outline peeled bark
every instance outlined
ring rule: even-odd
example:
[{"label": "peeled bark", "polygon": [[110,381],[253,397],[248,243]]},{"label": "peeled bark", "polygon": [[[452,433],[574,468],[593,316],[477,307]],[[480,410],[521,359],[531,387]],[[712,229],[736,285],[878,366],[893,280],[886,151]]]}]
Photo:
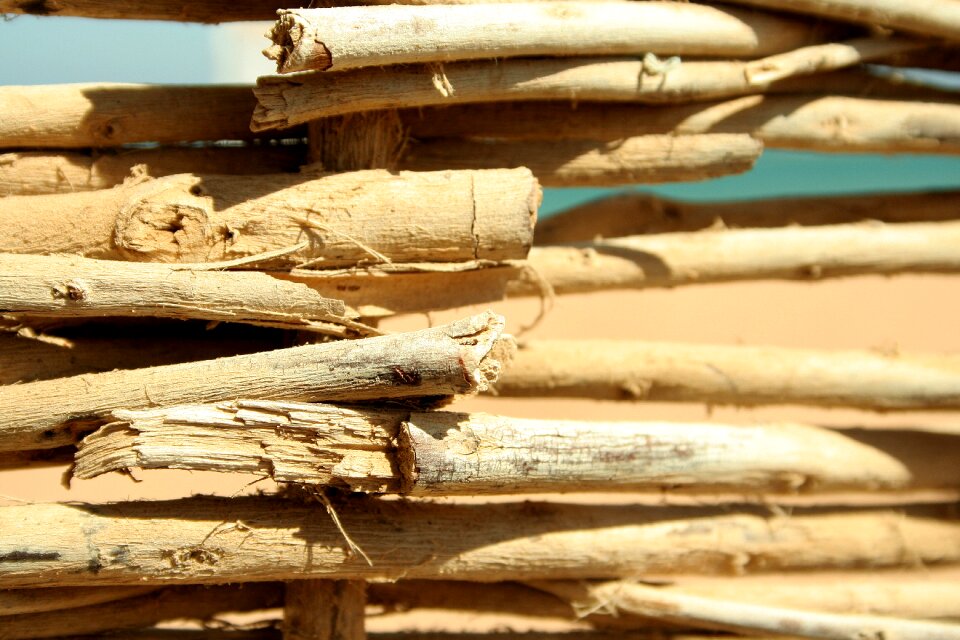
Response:
[{"label": "peeled bark", "polygon": [[366,584],[362,581],[334,580],[295,580],[287,583],[284,610],[283,635],[285,640],[366,640],[365,627]]},{"label": "peeled bark", "polygon": [[894,193],[780,198],[727,202],[700,203],[667,199],[640,192],[623,193],[588,202],[539,221],[536,226],[535,243],[541,245],[588,242],[600,237],[612,238],[633,235],[704,230],[719,226],[726,228],[759,228],[840,224],[875,220],[891,223],[949,221],[960,219],[956,203],[960,197],[960,190],[922,193]]},{"label": "peeled bark", "polygon": [[455,323],[416,332],[384,336],[361,341],[342,341],[197,362],[129,370],[120,370],[0,387],[0,451],[51,448],[76,441],[76,432],[100,422],[114,410],[156,407],[185,403],[217,402],[239,397],[341,402],[393,398],[433,398],[483,390],[499,373],[501,357],[508,358],[511,341],[500,340],[503,318],[488,312]]},{"label": "peeled bark", "polygon": [[459,136],[513,141],[568,140],[606,140],[612,146],[629,137],[668,134],[674,136],[732,133],[749,134],[763,141],[766,147],[830,152],[937,153],[960,154],[960,104],[946,96],[940,101],[881,100],[839,96],[767,96],[754,95],[718,102],[666,106],[634,105],[619,103],[520,102],[508,104],[483,104],[428,108],[421,111],[401,111],[414,139],[426,139]]},{"label": "peeled bark", "polygon": [[434,171],[443,168],[471,168],[528,167],[543,186],[605,186],[702,180],[744,172],[750,169],[762,152],[763,144],[747,135],[719,134],[699,136],[642,136],[612,141],[608,140],[486,143],[481,141],[439,140],[411,145],[400,166],[417,171]]},{"label": "peeled bark", "polygon": [[639,400],[657,402],[697,402],[746,406],[773,404],[799,404],[879,410],[929,410],[960,409],[960,357],[913,354],[884,355],[866,351],[822,351],[768,347],[696,345],[605,340],[569,340],[525,342],[494,388],[497,395],[527,397],[578,397],[609,400]]},{"label": "peeled bark", "polygon": [[954,273],[960,271],[960,257],[955,249],[960,245],[960,222],[893,224],[867,222],[857,224],[775,229],[750,229],[661,234],[611,239],[595,242],[532,248],[528,261],[539,277],[513,281],[509,292],[514,295],[542,295],[541,279],[549,283],[558,294],[632,288],[664,287],[721,282],[770,279],[805,280],[855,275],[913,273]]},{"label": "peeled bark", "polygon": [[[147,180],[89,193],[11,197],[0,200],[0,227],[9,227],[12,233],[0,234],[0,251],[11,253],[72,253],[94,258],[165,262],[208,262],[232,260],[292,249],[266,262],[273,266],[347,267],[360,263],[523,259],[530,245],[541,190],[528,169],[424,173],[373,171],[327,174],[248,176],[201,176],[187,174]],[[13,224],[28,217],[30,225]]]},{"label": "peeled bark", "polygon": [[267,36],[274,42],[263,54],[276,62],[279,73],[313,70],[337,71],[370,66],[525,56],[620,55],[655,54],[727,57],[757,57],[787,51],[822,38],[827,30],[816,23],[785,19],[773,14],[716,8],[702,5],[665,4],[654,2],[593,2],[559,1],[546,4],[541,2],[515,2],[505,11],[492,11],[484,5],[347,7],[284,10]]},{"label": "peeled bark", "polygon": [[186,173],[232,175],[253,175],[297,172],[305,160],[306,152],[303,145],[282,145],[278,146],[206,147],[165,147],[150,149],[134,149],[62,152],[53,150],[42,152],[13,152],[0,154],[0,196],[33,195],[80,192],[114,187],[131,178],[139,179],[143,175],[157,177]]},{"label": "peeled bark", "polygon": [[275,481],[331,487],[352,492],[401,493],[414,496],[498,494],[564,491],[684,491],[696,493],[785,493],[960,488],[960,473],[941,461],[960,449],[960,437],[919,432],[839,433],[810,426],[787,424],[744,426],[698,423],[588,422],[517,419],[492,415],[348,408],[287,402],[241,400],[217,405],[188,405],[140,411],[114,411],[113,421],[81,442],[73,471],[76,477],[89,478],[112,471],[164,468],[266,474]]},{"label": "peeled bark", "polygon": [[603,506],[537,503],[454,505],[350,498],[334,505],[343,529],[370,560],[370,565],[348,545],[340,529],[322,508],[264,498],[195,499],[107,504],[39,504],[0,507],[0,584],[4,587],[194,583],[305,578],[354,579],[445,578],[477,581],[604,578],[660,573],[732,574],[792,570],[910,566],[960,562],[960,523],[941,517],[953,507],[920,509],[910,512],[880,510],[810,513],[795,509],[790,517],[762,516],[748,510],[732,513],[727,509]]}]

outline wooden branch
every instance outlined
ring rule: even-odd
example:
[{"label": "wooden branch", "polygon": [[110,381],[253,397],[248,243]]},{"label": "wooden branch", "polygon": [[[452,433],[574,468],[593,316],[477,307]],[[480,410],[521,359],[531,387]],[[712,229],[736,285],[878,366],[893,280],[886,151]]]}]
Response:
[{"label": "wooden branch", "polygon": [[[144,595],[62,610],[0,617],[4,640],[21,640],[90,634],[126,629],[134,629],[173,619],[187,619],[206,620],[220,613],[258,610],[281,606],[283,601],[282,591],[274,584],[251,583],[239,585],[219,586],[215,589],[194,586],[150,591],[150,588],[137,587]],[[73,588],[74,592],[87,590]]]},{"label": "wooden branch", "polygon": [[530,102],[478,104],[401,111],[401,116],[415,138],[473,137],[515,141],[598,140],[616,141],[631,137],[663,134],[686,135],[729,133],[749,134],[762,140],[767,147],[837,152],[885,152],[960,153],[960,104],[945,96],[942,102],[883,100],[838,96],[792,96],[754,95],[718,102],[663,106],[604,103]]},{"label": "wooden branch", "polygon": [[107,261],[76,257],[0,254],[0,311],[16,316],[71,318],[140,316],[250,323],[270,327],[307,330],[337,336],[371,334],[372,329],[356,322],[357,314],[340,300],[323,297],[307,286],[274,278],[269,273],[254,271],[226,271],[217,268],[217,263],[172,265]]},{"label": "wooden branch", "polygon": [[227,2],[220,0],[193,0],[189,3],[167,0],[130,0],[122,4],[101,0],[62,0],[37,2],[30,0],[0,0],[0,13],[37,15],[42,16],[73,16],[114,19],[168,20],[216,23],[233,21],[270,20],[274,18],[278,9],[304,3],[274,0],[231,0]]},{"label": "wooden branch", "polygon": [[396,110],[387,110],[349,114],[316,120],[308,123],[308,144],[310,161],[323,170],[337,172],[371,169],[396,169],[408,143],[408,133]]},{"label": "wooden branch", "polygon": [[493,11],[482,5],[458,5],[351,7],[285,10],[278,12],[278,20],[267,36],[273,43],[263,54],[276,61],[278,73],[314,70],[338,71],[371,66],[525,56],[630,55],[655,54],[728,57],[756,57],[789,51],[824,37],[826,29],[814,23],[782,18],[776,15],[706,6],[639,2],[513,2],[507,11]]},{"label": "wooden branch", "polygon": [[612,609],[685,626],[734,632],[783,634],[793,637],[856,640],[871,636],[901,640],[960,640],[960,625],[873,616],[813,612],[691,595],[672,590],[638,584],[626,584],[618,582],[593,585],[582,583],[553,583],[536,585],[554,594],[575,602],[574,606],[582,610]]},{"label": "wooden branch", "polygon": [[[282,266],[342,267],[371,262],[461,262],[467,260],[504,260],[524,258],[532,242],[533,226],[540,199],[540,187],[527,168],[511,170],[427,173],[368,171],[333,174],[246,176],[200,176],[185,174],[121,185],[113,189],[84,193],[11,197],[0,200],[0,227],[11,225],[11,233],[0,233],[0,251],[11,253],[72,253],[96,258],[164,262],[204,262],[223,261],[288,250],[259,265]],[[13,224],[27,217],[31,225]]]},{"label": "wooden branch", "polygon": [[945,92],[928,90],[854,70],[790,78],[763,86],[750,85],[745,76],[745,61],[684,62],[666,72],[659,66],[632,59],[614,58],[543,58],[464,62],[362,69],[336,73],[312,73],[287,77],[261,77],[254,92],[258,101],[250,127],[255,131],[287,127],[319,118],[371,110],[470,103],[542,100],[631,102],[636,103],[683,103],[760,93],[832,93],[881,96],[943,96]]},{"label": "wooden branch", "polygon": [[960,4],[954,0],[918,0],[908,3],[903,3],[896,0],[730,0],[736,3],[801,13],[870,25],[879,25],[921,35],[960,41]]},{"label": "wooden branch", "polygon": [[297,172],[306,159],[306,151],[303,145],[284,145],[280,146],[204,147],[174,147],[86,152],[14,152],[0,154],[0,196],[70,193],[114,187],[133,177],[138,178],[144,175],[156,177],[187,173],[230,175],[252,175]]},{"label": "wooden branch", "polygon": [[789,424],[742,426],[691,423],[591,422],[528,420],[480,414],[361,409],[285,402],[243,400],[219,405],[182,406],[141,411],[114,411],[111,423],[84,439],[75,458],[74,477],[89,478],[112,471],[165,468],[268,474],[274,481],[334,487],[352,492],[399,493],[416,496],[527,493],[559,491],[625,491],[680,490],[698,493],[798,493],[850,490],[959,488],[960,471],[933,462],[960,447],[960,438],[951,435],[902,432],[840,434],[815,427]]},{"label": "wooden branch", "polygon": [[698,402],[744,406],[787,403],[880,410],[960,409],[960,358],[953,356],[882,354],[865,351],[821,351],[768,347],[695,345],[605,340],[537,341],[524,343],[494,388],[499,396],[540,397],[579,397],[610,400],[626,400]]},{"label": "wooden branch", "polygon": [[386,398],[424,398],[474,392],[485,388],[499,374],[500,358],[508,358],[512,341],[502,340],[503,318],[489,312],[446,325],[416,332],[372,338],[368,340],[318,344],[214,360],[129,370],[121,370],[0,387],[0,451],[57,447],[75,441],[75,432],[119,409],[135,409],[186,403],[216,402],[239,397],[302,400],[353,401]]},{"label": "wooden branch", "polygon": [[558,293],[569,293],[628,288],[669,287],[693,284],[768,279],[809,280],[855,275],[913,273],[956,273],[960,265],[955,249],[960,241],[960,222],[894,224],[868,223],[775,229],[747,229],[635,236],[563,246],[535,247],[530,251],[529,264],[540,276],[512,282],[509,291],[512,295],[541,295],[543,279]]},{"label": "wooden branch", "polygon": [[[19,590],[14,589],[0,590],[0,616],[8,616],[54,612],[65,610],[76,611],[90,607],[126,599],[130,601],[139,596],[160,590],[154,586],[121,586],[117,587],[105,586],[86,588],[61,588],[57,587]],[[140,626],[146,626],[151,623],[145,623]],[[225,594],[217,593],[218,597]]]},{"label": "wooden branch", "polygon": [[0,586],[11,587],[191,583],[304,578],[357,579],[439,578],[483,581],[632,576],[646,574],[724,574],[792,570],[944,564],[960,562],[960,525],[953,518],[939,519],[953,507],[917,509],[908,514],[887,510],[809,513],[797,508],[790,517],[774,518],[746,510],[732,513],[727,509],[604,506],[540,503],[454,505],[352,498],[333,504],[340,524],[371,564],[350,549],[340,529],[322,507],[262,498],[192,499],[165,502],[5,506],[0,511]]},{"label": "wooden branch", "polygon": [[284,613],[283,634],[285,640],[366,640],[365,627],[366,584],[362,581],[338,580],[296,580],[287,583]]},{"label": "wooden branch", "polygon": [[623,193],[588,202],[537,222],[534,243],[544,245],[593,241],[600,236],[612,238],[632,235],[704,230],[719,226],[726,228],[758,228],[839,224],[876,220],[891,223],[949,221],[960,218],[956,205],[960,190],[922,193],[895,193],[779,198],[729,202],[702,203],[664,199],[647,193],[633,192]]},{"label": "wooden branch", "polygon": [[251,133],[247,123],[256,103],[249,86],[187,86],[103,83],[87,83],[0,87],[0,148],[67,148],[112,147],[141,142],[168,143],[229,140],[247,140],[258,137]]},{"label": "wooden branch", "polygon": [[607,140],[485,143],[481,141],[455,140],[441,140],[411,145],[400,166],[417,171],[435,171],[442,167],[453,169],[461,167],[470,168],[529,167],[543,186],[605,186],[701,180],[744,172],[750,169],[762,152],[763,144],[748,135],[730,134],[717,134],[700,136],[641,136],[613,141]]}]

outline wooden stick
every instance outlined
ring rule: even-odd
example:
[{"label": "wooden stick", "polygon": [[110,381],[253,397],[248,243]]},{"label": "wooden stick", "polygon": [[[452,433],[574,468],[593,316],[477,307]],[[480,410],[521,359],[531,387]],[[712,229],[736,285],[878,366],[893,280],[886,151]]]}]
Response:
[{"label": "wooden stick", "polygon": [[111,188],[133,177],[138,178],[144,175],[156,177],[185,173],[235,175],[252,175],[297,172],[306,159],[306,151],[303,145],[249,146],[238,147],[165,147],[149,149],[113,150],[89,152],[15,152],[0,154],[0,196],[68,193]]},{"label": "wooden stick", "polygon": [[[4,640],[21,640],[90,634],[149,626],[165,620],[178,619],[206,620],[219,613],[258,610],[280,606],[283,601],[282,590],[275,584],[250,584],[219,586],[215,589],[193,586],[155,591],[147,587],[124,588],[129,592],[139,590],[142,595],[59,611],[50,611],[0,617]],[[73,592],[89,591],[73,588]]]},{"label": "wooden stick", "polygon": [[38,317],[81,318],[112,316],[141,316],[251,323],[270,327],[300,329],[338,336],[370,334],[376,332],[356,321],[356,312],[346,307],[340,300],[323,297],[307,286],[277,279],[265,272],[217,270],[216,263],[171,265],[148,263],[125,263],[76,257],[0,254],[0,309],[7,314]]},{"label": "wooden stick", "polygon": [[[371,171],[332,174],[245,176],[199,176],[187,174],[147,180],[106,190],[86,193],[11,197],[0,200],[0,228],[9,223],[16,232],[0,235],[0,251],[12,253],[72,253],[98,258],[162,262],[207,262],[233,260],[286,250],[283,254],[258,264],[287,267],[308,264],[314,267],[341,267],[380,262],[459,262],[470,260],[524,259],[532,241],[533,226],[540,197],[540,187],[527,168],[510,170],[426,173]],[[29,218],[29,227],[12,222]]]},{"label": "wooden stick", "polygon": [[[960,268],[955,248],[960,242],[960,222],[894,224],[868,223],[775,229],[748,229],[635,236],[565,246],[534,247],[529,254],[529,265],[559,293],[569,293],[628,288],[667,287],[718,282],[770,279],[805,280],[867,274],[926,273],[954,273]],[[514,295],[540,295],[542,287],[537,278],[511,282],[509,292]]]},{"label": "wooden stick", "polygon": [[[912,515],[886,510],[810,513],[795,509],[791,517],[773,518],[745,510],[585,505],[534,503],[455,505],[350,498],[334,504],[339,527],[322,507],[262,498],[190,499],[164,502],[8,506],[0,508],[0,584],[4,587],[194,583],[305,578],[356,579],[438,578],[483,581],[597,577],[606,578],[658,573],[723,574],[791,570],[945,564],[960,562],[960,525],[953,518],[939,519],[949,507],[912,510]],[[351,550],[361,548],[371,564]]]},{"label": "wooden stick", "polygon": [[613,141],[608,140],[488,143],[463,140],[440,140],[412,145],[401,163],[403,167],[417,171],[435,171],[443,167],[454,169],[461,167],[470,168],[529,167],[543,186],[605,186],[701,180],[744,172],[750,169],[762,152],[763,144],[746,134],[712,134],[700,136],[642,136]]},{"label": "wooden stick", "polygon": [[956,40],[960,40],[960,4],[954,0],[918,0],[908,3],[902,3],[895,0],[732,0],[736,3],[807,14],[871,25],[880,25],[921,35]]},{"label": "wooden stick", "polygon": [[318,344],[214,360],[129,370],[120,370],[0,387],[0,451],[58,447],[76,440],[75,431],[101,419],[114,410],[144,408],[184,403],[216,402],[239,397],[303,400],[353,401],[383,398],[422,398],[474,392],[484,388],[499,374],[500,359],[509,357],[510,341],[500,340],[504,319],[489,312],[446,325],[416,332],[379,337],[367,340]]},{"label": "wooden stick", "polygon": [[960,409],[960,357],[925,355],[886,355],[865,351],[822,351],[769,347],[694,345],[604,340],[538,341],[524,343],[493,389],[498,395],[526,397],[583,397],[592,399],[699,402],[745,406],[786,403],[882,410]]},{"label": "wooden stick", "polygon": [[366,584],[362,581],[340,580],[296,580],[287,583],[284,613],[283,634],[285,640],[366,640],[365,627]]},{"label": "wooden stick", "polygon": [[112,147],[141,142],[169,143],[228,140],[247,140],[258,137],[250,132],[248,124],[255,102],[249,86],[192,86],[98,83],[0,87],[0,148],[63,148]]},{"label": "wooden stick", "polygon": [[401,115],[416,139],[456,137],[492,138],[502,140],[598,140],[619,141],[624,138],[659,134],[682,135],[733,133],[749,134],[762,140],[767,147],[837,152],[887,152],[960,153],[960,104],[945,97],[943,102],[883,100],[838,96],[767,96],[754,95],[718,102],[663,106],[603,103],[535,102],[498,103],[426,108],[420,111],[404,110]]},{"label": "wooden stick", "polygon": [[336,73],[313,73],[287,77],[261,77],[254,92],[258,101],[251,124],[253,131],[287,127],[319,118],[371,110],[470,103],[542,100],[571,100],[646,103],[683,103],[760,93],[827,93],[883,95],[944,95],[938,91],[930,91],[863,73],[857,70],[791,78],[761,86],[750,85],[745,78],[745,61],[684,62],[666,71],[661,64],[621,58],[544,58],[464,62],[362,69]]},{"label": "wooden stick", "polygon": [[[132,600],[144,594],[160,590],[154,586],[121,586],[117,587],[106,586],[86,588],[61,588],[57,587],[19,590],[9,589],[0,591],[0,616],[8,616],[54,612],[65,610],[78,610],[120,600]],[[217,593],[218,598],[226,594]]]},{"label": "wooden stick", "polygon": [[787,424],[744,426],[708,424],[548,421],[473,414],[349,409],[327,405],[266,401],[238,401],[216,405],[182,406],[141,411],[114,411],[113,422],[83,440],[76,457],[74,476],[86,479],[112,471],[165,468],[269,474],[275,481],[335,487],[353,492],[402,493],[415,496],[526,493],[561,491],[619,491],[682,490],[699,493],[824,492],[839,490],[960,488],[960,471],[931,461],[960,448],[960,439],[952,435],[915,433],[855,434],[851,437],[815,427]]},{"label": "wooden stick", "polygon": [[310,162],[327,171],[338,172],[371,169],[396,169],[408,143],[408,132],[398,113],[393,110],[348,114],[308,122],[308,145]]},{"label": "wooden stick", "polygon": [[101,0],[58,0],[54,3],[48,2],[37,3],[30,0],[0,0],[0,13],[21,14],[44,16],[73,16],[116,19],[170,20],[215,23],[234,21],[269,20],[274,18],[277,10],[291,4],[286,0],[232,0],[228,3],[221,0],[194,0],[187,4],[168,0],[132,0],[121,5]]},{"label": "wooden stick", "polygon": [[727,202],[702,203],[664,199],[650,194],[635,192],[617,194],[583,204],[542,220],[536,225],[535,244],[545,245],[591,241],[599,237],[618,237],[632,235],[705,230],[719,225],[725,228],[807,226],[850,223],[874,220],[892,223],[948,221],[960,218],[956,205],[960,190],[922,193],[859,194],[850,196],[810,196]]},{"label": "wooden stick", "polygon": [[[697,5],[664,4],[653,2],[597,2],[558,1],[547,4],[540,2],[514,2],[507,11],[492,11],[484,5],[458,5],[351,7],[283,10],[268,36],[273,43],[263,54],[276,62],[279,73],[313,70],[337,71],[370,66],[525,56],[643,55],[647,53],[690,56],[757,57],[788,51],[823,38],[825,29],[815,23],[786,19],[775,15]],[[476,37],[479,30],[485,35],[481,40]]]},{"label": "wooden stick", "polygon": [[575,601],[575,606],[584,610],[603,608],[617,610],[622,609],[632,614],[687,626],[735,632],[784,634],[792,637],[855,640],[873,636],[898,640],[960,640],[960,625],[860,615],[849,615],[813,612],[689,595],[671,590],[637,584],[626,584],[618,582],[594,585],[571,583],[536,584],[551,593]]}]

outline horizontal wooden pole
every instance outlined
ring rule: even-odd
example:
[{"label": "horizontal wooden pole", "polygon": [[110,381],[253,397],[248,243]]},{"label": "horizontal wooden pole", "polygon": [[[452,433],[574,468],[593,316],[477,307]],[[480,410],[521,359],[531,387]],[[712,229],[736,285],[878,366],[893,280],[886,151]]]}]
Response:
[{"label": "horizontal wooden pole", "polygon": [[764,149],[762,143],[748,135],[734,134],[712,134],[680,137],[665,135],[641,136],[613,141],[609,140],[486,143],[481,141],[455,140],[439,140],[411,145],[400,166],[417,171],[438,171],[443,166],[451,169],[468,168],[528,167],[544,186],[609,186],[702,180],[749,171]]},{"label": "horizontal wooden pole", "polygon": [[524,259],[532,242],[533,226],[540,199],[540,186],[527,168],[480,171],[396,172],[377,170],[330,174],[275,174],[260,176],[179,175],[127,183],[108,190],[40,196],[16,196],[0,199],[0,228],[10,226],[10,233],[0,233],[0,253],[71,253],[94,258],[162,262],[217,262],[247,258],[277,251],[285,252],[257,266],[334,268],[381,262],[460,262],[470,260]]},{"label": "horizontal wooden pole", "polygon": [[413,138],[424,139],[464,136],[512,141],[603,140],[614,141],[637,136],[660,135],[749,134],[763,141],[765,147],[830,152],[939,153],[960,154],[960,104],[944,95],[944,101],[896,100],[838,96],[813,96],[755,95],[717,102],[662,106],[614,103],[528,102],[477,104],[403,111],[402,116]]},{"label": "horizontal wooden pole", "polygon": [[165,264],[120,262],[76,257],[8,254],[0,254],[0,309],[7,315],[62,318],[92,318],[112,316],[155,317],[249,323],[270,327],[311,331],[338,336],[367,335],[376,331],[357,322],[357,313],[338,299],[324,297],[307,286],[274,278],[269,273],[256,271],[228,271],[217,268],[217,263],[169,265]]},{"label": "horizontal wooden pole", "polygon": [[883,354],[866,351],[823,351],[769,347],[698,345],[612,340],[526,341],[494,387],[500,396],[541,397],[579,397],[609,400],[681,401],[744,406],[772,404],[800,404],[880,410],[960,409],[960,358],[954,356]]},{"label": "horizontal wooden pole", "polygon": [[600,237],[611,238],[634,235],[705,230],[721,226],[725,228],[762,228],[794,226],[814,226],[851,223],[873,220],[891,223],[948,221],[960,219],[956,204],[960,196],[960,190],[920,193],[859,194],[846,196],[810,196],[704,203],[666,199],[650,194],[637,192],[622,193],[587,202],[539,221],[536,226],[535,243],[541,245],[588,242]]},{"label": "horizontal wooden pole", "polygon": [[112,410],[155,407],[183,403],[217,402],[239,397],[353,401],[390,398],[434,398],[484,389],[499,374],[500,358],[508,357],[512,342],[501,338],[504,320],[489,312],[446,325],[416,332],[384,336],[362,341],[341,341],[203,361],[130,370],[119,370],[0,387],[0,451],[52,448],[75,441],[75,432],[104,419]]},{"label": "horizontal wooden pole", "polygon": [[730,0],[738,4],[795,12],[871,25],[878,25],[921,35],[960,41],[960,6],[955,2],[941,2],[937,0],[915,0],[909,3],[902,3],[895,0]]},{"label": "horizontal wooden pole", "polygon": [[588,243],[532,248],[528,261],[539,277],[512,282],[509,291],[512,295],[541,295],[543,279],[559,294],[615,289],[634,289],[763,279],[808,280],[855,275],[913,273],[956,273],[960,268],[960,259],[955,250],[960,242],[960,222],[890,224],[865,222],[857,224],[775,229],[744,229],[633,236]]},{"label": "horizontal wooden pole", "polygon": [[[525,56],[628,55],[654,54],[726,57],[757,57],[788,51],[824,38],[829,30],[821,24],[784,18],[777,15],[701,5],[662,4],[655,2],[580,2],[567,0],[552,2],[513,2],[507,11],[491,11],[488,6],[470,4],[452,5],[353,7],[283,10],[268,36],[274,44],[263,53],[276,62],[279,73],[313,70],[337,71],[370,66]],[[481,40],[476,37],[479,30],[485,35]]]},{"label": "horizontal wooden pole", "polygon": [[792,424],[744,426],[700,423],[589,422],[520,419],[481,414],[362,409],[285,402],[244,400],[216,405],[190,405],[139,411],[113,411],[110,424],[82,440],[72,473],[79,478],[90,478],[112,471],[165,468],[264,474],[276,481],[333,487],[353,491],[429,496],[584,491],[687,491],[697,493],[785,493],[960,488],[960,471],[933,462],[951,451],[960,452],[960,438],[952,435],[908,432],[856,433],[850,436],[816,427]]},{"label": "horizontal wooden pole", "polygon": [[36,15],[41,16],[72,16],[113,19],[169,20],[213,23],[255,20],[270,20],[274,18],[277,10],[290,5],[285,1],[242,0],[226,2],[222,0],[194,0],[187,4],[168,0],[132,0],[121,5],[100,0],[58,0],[54,3],[46,2],[39,3],[28,0],[0,0],[0,13]]},{"label": "horizontal wooden pole", "polygon": [[237,147],[221,146],[197,147],[166,147],[139,149],[114,149],[90,151],[63,151],[55,150],[0,153],[0,196],[54,194],[106,189],[122,184],[126,180],[147,175],[155,177],[187,173],[234,175],[254,175],[298,172],[306,157],[306,147],[302,145],[248,146]]},{"label": "horizontal wooden pole", "polygon": [[790,517],[773,517],[746,510],[581,505],[545,503],[454,505],[349,498],[333,504],[341,527],[370,560],[369,564],[349,547],[340,529],[323,508],[266,498],[195,499],[107,504],[39,504],[0,507],[0,585],[4,587],[196,583],[324,577],[333,579],[426,578],[464,579],[479,581],[596,578],[610,578],[643,574],[729,574],[792,570],[946,564],[960,562],[960,524],[942,515],[953,507],[931,507],[911,511],[873,510],[817,513],[794,510]]},{"label": "horizontal wooden pole", "polygon": [[762,93],[837,93],[855,95],[866,89],[866,95],[942,95],[855,70],[789,78],[761,86],[748,83],[745,75],[746,61],[686,61],[664,73],[659,67],[633,58],[544,58],[462,62],[360,69],[349,71],[260,78],[254,92],[258,101],[251,124],[254,131],[288,127],[319,118],[371,110],[470,103],[545,100],[568,100],[640,103],[683,103]]}]

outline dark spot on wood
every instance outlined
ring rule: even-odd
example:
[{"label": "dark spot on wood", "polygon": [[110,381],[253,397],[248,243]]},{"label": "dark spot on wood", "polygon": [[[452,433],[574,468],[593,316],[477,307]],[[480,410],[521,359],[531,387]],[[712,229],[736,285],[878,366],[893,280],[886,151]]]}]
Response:
[{"label": "dark spot on wood", "polygon": [[189,188],[189,193],[194,196],[199,197],[205,195],[205,189],[200,185],[194,185]]},{"label": "dark spot on wood", "polygon": [[22,562],[45,561],[50,561],[59,560],[61,557],[58,552],[32,552],[19,550],[0,555],[0,562]]},{"label": "dark spot on wood", "polygon": [[59,11],[59,7],[55,1],[43,0],[26,0],[19,3],[17,8],[25,14],[42,16],[54,14]]},{"label": "dark spot on wood", "polygon": [[422,377],[419,372],[406,370],[398,366],[394,366],[392,369],[392,379],[396,384],[410,386],[419,386],[422,382]]},{"label": "dark spot on wood", "polygon": [[43,431],[41,435],[43,439],[49,440],[50,439],[54,438],[56,435],[56,431],[52,429],[48,429],[48,430]]},{"label": "dark spot on wood", "polygon": [[87,569],[91,574],[97,575],[104,567],[103,563],[100,561],[99,557],[88,560]]}]

